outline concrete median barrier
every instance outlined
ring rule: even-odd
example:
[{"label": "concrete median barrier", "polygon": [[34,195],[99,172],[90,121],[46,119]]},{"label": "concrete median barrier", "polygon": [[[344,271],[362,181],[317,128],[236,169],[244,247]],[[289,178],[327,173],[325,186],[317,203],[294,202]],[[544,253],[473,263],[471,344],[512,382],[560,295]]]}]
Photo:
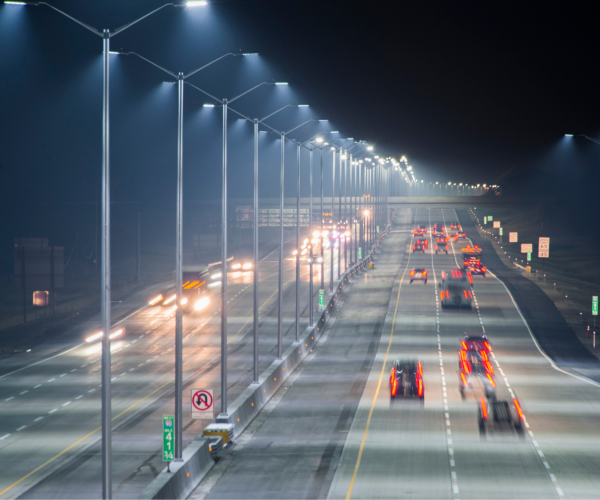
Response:
[{"label": "concrete median barrier", "polygon": [[[385,232],[381,233],[369,255],[358,264],[348,269],[341,277],[321,314],[315,318],[315,325],[306,329],[302,334],[299,342],[291,345],[283,354],[282,359],[273,361],[269,368],[260,376],[259,382],[250,384],[238,398],[230,405],[227,417],[218,417],[216,422],[234,424],[233,437],[239,436],[276,392],[293,371],[314,347],[333,313],[339,296],[354,275],[365,270],[378,252],[381,240],[389,234],[389,225]],[[183,452],[183,462],[171,462],[169,473],[164,469],[142,493],[138,498],[144,499],[186,498],[197,486],[214,464],[209,448],[210,440],[199,435]]]}]

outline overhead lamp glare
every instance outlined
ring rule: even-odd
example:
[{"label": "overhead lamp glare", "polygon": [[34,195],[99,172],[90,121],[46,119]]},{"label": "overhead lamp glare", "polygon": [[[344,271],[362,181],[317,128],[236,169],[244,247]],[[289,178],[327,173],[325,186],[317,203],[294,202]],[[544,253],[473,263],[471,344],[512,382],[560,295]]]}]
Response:
[{"label": "overhead lamp glare", "polygon": [[281,86],[288,85],[288,82],[275,82],[275,85]]},{"label": "overhead lamp glare", "polygon": [[213,108],[216,106],[213,104],[203,104],[203,107],[208,108]]},{"label": "overhead lamp glare", "polygon": [[188,7],[193,7],[206,6],[208,2],[204,0],[188,0],[185,5]]}]

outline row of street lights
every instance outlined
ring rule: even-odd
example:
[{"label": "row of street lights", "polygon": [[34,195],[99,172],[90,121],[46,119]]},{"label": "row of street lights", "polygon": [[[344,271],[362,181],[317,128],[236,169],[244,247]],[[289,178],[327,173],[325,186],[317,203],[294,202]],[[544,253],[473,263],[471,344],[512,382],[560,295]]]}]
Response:
[{"label": "row of street lights", "polygon": [[[361,256],[361,251],[374,246],[376,226],[385,225],[387,218],[387,170],[383,168],[389,161],[353,158],[350,149],[363,146],[365,155],[374,149],[363,142],[350,139],[333,139],[326,143],[321,134],[302,142],[287,138],[289,134],[312,122],[328,120],[308,120],[287,131],[276,131],[264,121],[290,106],[304,107],[308,105],[290,104],[261,119],[247,119],[254,124],[254,294],[253,313],[254,317],[253,380],[258,383],[258,134],[260,124],[280,135],[281,140],[278,320],[278,359],[282,357],[284,186],[284,149],[286,139],[297,145],[296,261],[296,342],[299,338],[300,214],[300,153],[302,147],[310,151],[310,185],[309,232],[313,235],[312,179],[313,151],[319,148],[321,181],[321,232],[321,288],[324,289],[323,166],[324,151],[330,148],[333,158],[332,220],[335,221],[335,187],[336,153],[339,161],[339,201],[336,239],[330,237],[331,268],[330,291],[333,292],[333,254],[336,241],[338,250],[338,277],[341,276],[341,244],[344,243],[344,270],[349,268],[347,243],[350,243],[350,260],[357,263]],[[178,92],[178,114],[176,232],[176,292],[178,306],[182,299],[183,153],[183,123],[184,83],[214,100],[223,112],[222,176],[221,315],[221,417],[227,418],[227,206],[227,110],[240,114],[228,105],[263,85],[287,85],[287,82],[264,82],[230,99],[220,99],[185,80],[227,56],[250,56],[256,54],[244,53],[228,53],[188,73],[171,71],[134,52],[110,51],[110,39],[130,27],[166,7],[198,7],[207,5],[206,1],[191,1],[179,3],[168,3],[115,30],[99,30],[77,19],[48,3],[27,1],[4,1],[9,5],[46,6],[80,25],[103,39],[102,213],[101,248],[101,324],[103,332],[110,332],[111,323],[110,240],[110,184],[109,55],[132,55],[161,70],[176,80]],[[111,447],[111,368],[110,337],[107,333],[102,339],[102,498],[112,498]],[[182,308],[177,306],[175,332],[175,411],[174,454],[176,461],[182,458],[182,331]],[[313,256],[311,243],[310,258],[310,325],[313,323]],[[344,210],[342,210],[342,161],[344,165]],[[348,178],[350,182],[350,201],[348,205]],[[204,107],[216,107],[211,103]]]}]

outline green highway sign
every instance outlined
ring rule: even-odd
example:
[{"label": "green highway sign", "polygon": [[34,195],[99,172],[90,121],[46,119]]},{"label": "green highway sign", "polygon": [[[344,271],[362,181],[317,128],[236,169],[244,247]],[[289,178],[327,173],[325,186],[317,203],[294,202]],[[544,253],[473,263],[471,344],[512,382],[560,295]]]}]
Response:
[{"label": "green highway sign", "polygon": [[487,217],[488,221],[491,221],[489,222],[493,221],[493,216],[489,216]]},{"label": "green highway sign", "polygon": [[484,224],[488,225],[487,224],[487,216],[484,216]]},{"label": "green highway sign", "polygon": [[361,260],[362,258],[362,247],[359,247],[358,250],[358,259]]},{"label": "green highway sign", "polygon": [[379,227],[377,224],[376,228],[376,232],[379,233]]},{"label": "green highway sign", "polygon": [[174,461],[174,416],[170,415],[163,415],[163,461]]},{"label": "green highway sign", "polygon": [[532,252],[528,252],[527,255],[527,261],[531,261],[532,256]]},{"label": "green highway sign", "polygon": [[503,229],[501,226],[499,229],[499,235],[502,236],[503,234]]},{"label": "green highway sign", "polygon": [[319,289],[319,309],[321,309],[321,311],[324,307],[324,300],[325,290],[323,289]]},{"label": "green highway sign", "polygon": [[593,296],[592,305],[592,313],[594,316],[598,315],[598,296]]}]

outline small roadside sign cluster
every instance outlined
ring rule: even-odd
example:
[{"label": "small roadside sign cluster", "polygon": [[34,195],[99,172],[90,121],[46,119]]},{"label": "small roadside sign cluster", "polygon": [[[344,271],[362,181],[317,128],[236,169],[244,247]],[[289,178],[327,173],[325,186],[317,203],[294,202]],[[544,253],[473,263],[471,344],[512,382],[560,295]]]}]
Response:
[{"label": "small roadside sign cluster", "polygon": [[598,296],[593,296],[592,301],[592,315],[597,316],[598,314]]},{"label": "small roadside sign cluster", "polygon": [[174,415],[163,415],[163,461],[174,461]]}]

